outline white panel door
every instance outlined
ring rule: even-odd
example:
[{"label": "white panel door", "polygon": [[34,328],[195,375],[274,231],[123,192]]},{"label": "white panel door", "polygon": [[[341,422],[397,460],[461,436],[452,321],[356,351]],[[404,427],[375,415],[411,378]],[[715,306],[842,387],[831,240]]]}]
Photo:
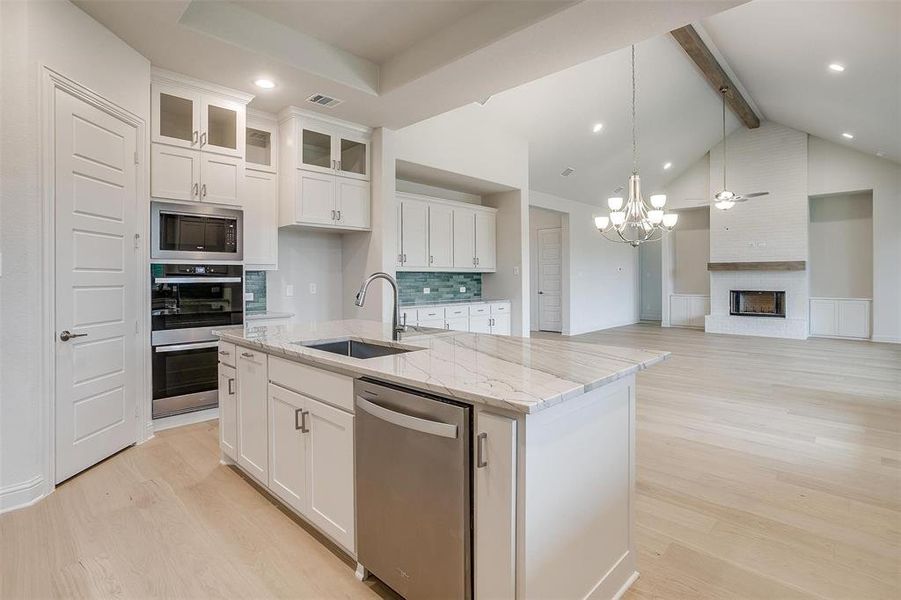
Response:
[{"label": "white panel door", "polygon": [[335,221],[335,176],[327,174],[298,170],[298,180],[296,204],[296,219],[297,223],[332,225]]},{"label": "white panel door", "polygon": [[308,478],[307,491],[309,502],[307,517],[352,554],[355,550],[354,444],[354,416],[348,413],[309,398],[307,402],[308,418],[308,466],[307,470]]},{"label": "white panel door", "polygon": [[816,336],[834,336],[838,334],[838,316],[836,303],[834,299],[811,299],[810,304],[810,334]]},{"label": "white panel door", "polygon": [[336,210],[337,224],[342,227],[370,228],[370,186],[369,182],[340,177],[336,177]]},{"label": "white panel door", "polygon": [[475,259],[476,255],[475,244],[475,211],[467,208],[455,207],[453,211],[453,266],[458,269],[462,268],[469,269],[475,268]]},{"label": "white panel door", "polygon": [[689,298],[689,325],[702,328],[705,326],[705,317],[709,312],[710,300],[708,296],[693,296]]},{"label": "white panel door", "polygon": [[486,212],[478,211],[475,216],[475,235],[476,257],[477,263],[476,268],[480,270],[492,270],[496,268],[496,214],[492,212]]},{"label": "white panel door", "polygon": [[550,229],[542,229],[538,231],[538,282],[539,330],[562,332],[562,231],[559,227]]},{"label": "white panel door", "polygon": [[156,198],[187,201],[200,201],[200,151],[158,144],[151,144],[151,196]]},{"label": "white panel door", "polygon": [[224,454],[234,460],[237,460],[237,413],[236,396],[237,392],[236,379],[236,372],[234,368],[220,363],[218,367],[218,388],[220,448]]},{"label": "white panel door", "polygon": [[498,599],[515,597],[516,501],[516,420],[481,412],[477,415],[476,454],[474,474],[474,519],[474,585],[476,598]]},{"label": "white panel door", "polygon": [[428,203],[416,200],[404,199],[402,205],[402,218],[403,222],[402,241],[403,246],[402,253],[404,258],[403,267],[428,267]]},{"label": "white panel door", "polygon": [[201,153],[201,188],[200,192],[201,202],[223,204],[232,206],[241,205],[243,195],[244,173],[243,161],[239,158],[213,154]]},{"label": "white panel door", "polygon": [[478,316],[471,316],[469,320],[470,324],[469,331],[475,333],[491,333],[491,319],[490,315],[480,315]]},{"label": "white panel door", "polygon": [[268,370],[267,355],[261,352],[237,347],[237,401],[238,463],[261,483],[268,484]]},{"label": "white panel door", "polygon": [[307,436],[308,428],[306,422],[309,416],[307,412],[307,400],[304,396],[269,383],[269,442],[270,446],[268,487],[284,501],[302,513],[307,511]]},{"label": "white panel door", "polygon": [[245,265],[263,269],[276,269],[278,253],[278,203],[277,174],[251,170],[246,170],[245,175],[245,191],[243,199],[244,211],[243,225],[244,229],[243,244]]},{"label": "white panel door", "polygon": [[137,195],[135,156],[137,149],[136,128],[60,90],[55,91],[55,293],[56,326],[55,477],[57,484],[136,441],[137,433],[137,384],[136,337],[137,269],[133,238],[136,229]]},{"label": "white panel door", "polygon": [[452,207],[439,204],[430,204],[429,209],[429,266],[433,268],[448,268],[453,266],[454,226],[454,211]]}]

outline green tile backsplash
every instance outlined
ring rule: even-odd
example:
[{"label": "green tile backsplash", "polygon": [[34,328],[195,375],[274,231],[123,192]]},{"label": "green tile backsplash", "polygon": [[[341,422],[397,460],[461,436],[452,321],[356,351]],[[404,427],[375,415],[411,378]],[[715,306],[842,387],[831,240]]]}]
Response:
[{"label": "green tile backsplash", "polygon": [[[401,305],[409,305],[428,302],[439,302],[453,300],[472,300],[481,298],[482,273],[419,272],[398,272],[397,277],[399,288],[399,297]],[[431,288],[429,294],[422,293],[425,287]],[[465,292],[458,291],[461,286],[466,288]]]},{"label": "green tile backsplash", "polygon": [[245,271],[245,293],[253,293],[255,299],[245,302],[245,309],[246,313],[263,312],[267,310],[266,285],[266,271]]}]

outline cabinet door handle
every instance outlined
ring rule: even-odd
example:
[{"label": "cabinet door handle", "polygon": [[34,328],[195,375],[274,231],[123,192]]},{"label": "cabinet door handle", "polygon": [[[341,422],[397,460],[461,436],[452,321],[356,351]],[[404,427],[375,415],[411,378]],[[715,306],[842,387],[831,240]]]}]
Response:
[{"label": "cabinet door handle", "polygon": [[341,215],[341,211],[339,209],[337,212],[337,220],[340,221],[341,221],[342,217]]},{"label": "cabinet door handle", "polygon": [[246,352],[242,352],[241,356],[247,358],[254,358],[254,354],[252,353]]},{"label": "cabinet door handle", "polygon": [[402,264],[403,262],[403,254],[398,254],[397,261]]},{"label": "cabinet door handle", "polygon": [[297,409],[300,410],[301,421],[299,427],[297,425],[296,419],[297,411],[295,413],[295,423],[296,429],[299,429],[303,433],[308,433],[309,429],[307,425],[306,416],[310,413],[308,411]]},{"label": "cabinet door handle", "polygon": [[303,419],[303,410],[298,407],[295,411],[295,430],[299,430],[303,431],[304,426],[302,421],[298,424],[298,415]]},{"label": "cabinet door handle", "polygon": [[485,448],[487,440],[487,433],[483,432],[478,434],[477,439],[477,468],[483,468],[488,466],[488,462],[485,456]]},{"label": "cabinet door handle", "polygon": [[430,255],[429,258],[429,264],[432,264],[434,260],[433,256]]},{"label": "cabinet door handle", "polygon": [[234,385],[235,379],[233,378],[229,378],[228,381],[228,394],[231,395],[235,393],[234,389]]},{"label": "cabinet door handle", "polygon": [[230,352],[224,350],[220,350],[218,353],[223,356],[229,356],[230,354]]},{"label": "cabinet door handle", "polygon": [[192,196],[197,196],[198,194],[199,189],[199,185],[198,183],[194,183],[192,187]]},{"label": "cabinet door handle", "polygon": [[207,142],[207,132],[203,132],[200,136],[200,146],[203,147]]},{"label": "cabinet door handle", "polygon": [[403,256],[403,260],[402,261],[403,263],[407,262],[407,259],[406,254],[401,255]]},{"label": "cabinet door handle", "polygon": [[206,184],[203,184],[201,187],[201,197],[206,197],[207,195],[207,188]]},{"label": "cabinet door handle", "polygon": [[342,168],[342,164],[341,160],[338,160],[338,170],[343,170]]},{"label": "cabinet door handle", "polygon": [[198,142],[198,138],[199,132],[196,130],[193,131],[192,146],[197,144]]}]

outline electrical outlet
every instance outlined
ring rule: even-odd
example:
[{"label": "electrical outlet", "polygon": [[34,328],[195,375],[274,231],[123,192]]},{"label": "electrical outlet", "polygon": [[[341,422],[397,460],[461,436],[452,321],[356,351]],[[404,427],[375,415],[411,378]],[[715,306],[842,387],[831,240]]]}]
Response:
[{"label": "electrical outlet", "polygon": [[315,295],[318,291],[318,287],[316,283],[310,283],[309,286],[309,291],[311,295]]},{"label": "electrical outlet", "polygon": [[514,266],[513,268],[513,272],[514,276],[518,276],[520,273],[520,267],[518,266]]},{"label": "electrical outlet", "polygon": [[430,289],[429,287],[425,287],[424,289],[423,287],[423,294],[430,294]]},{"label": "electrical outlet", "polygon": [[294,285],[289,284],[285,286],[285,296],[288,297],[293,297],[294,295]]},{"label": "electrical outlet", "polygon": [[244,296],[244,300],[247,301],[253,301],[254,299],[254,293],[252,292],[245,292]]},{"label": "electrical outlet", "polygon": [[466,291],[466,287],[464,286],[460,286],[459,288],[459,292],[461,293],[465,293]]}]

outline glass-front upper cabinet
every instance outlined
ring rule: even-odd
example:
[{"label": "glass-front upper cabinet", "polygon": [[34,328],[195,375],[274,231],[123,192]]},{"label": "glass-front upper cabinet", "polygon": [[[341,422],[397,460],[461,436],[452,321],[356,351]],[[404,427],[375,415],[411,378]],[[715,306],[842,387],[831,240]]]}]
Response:
[{"label": "glass-front upper cabinet", "polygon": [[152,89],[152,118],[153,128],[152,137],[153,141],[189,148],[200,148],[200,109],[202,102],[201,94],[161,84],[153,84]]},{"label": "glass-front upper cabinet", "polygon": [[338,170],[341,175],[365,180],[369,180],[369,142],[363,138],[342,135],[338,136],[337,145],[338,154],[337,163]]},{"label": "glass-front upper cabinet", "polygon": [[301,168],[322,172],[334,172],[336,161],[333,148],[334,137],[329,131],[313,129],[308,126],[303,126],[299,134],[301,147],[299,152]]},{"label": "glass-front upper cabinet", "polygon": [[275,173],[277,169],[277,121],[273,118],[268,118],[248,112],[247,119],[247,125],[245,129],[245,158],[246,168],[261,171]]},{"label": "glass-front upper cabinet", "polygon": [[245,109],[241,104],[204,97],[201,115],[202,123],[200,138],[200,146],[201,150],[239,157],[244,156],[245,144],[245,135],[241,135],[245,130]]}]

